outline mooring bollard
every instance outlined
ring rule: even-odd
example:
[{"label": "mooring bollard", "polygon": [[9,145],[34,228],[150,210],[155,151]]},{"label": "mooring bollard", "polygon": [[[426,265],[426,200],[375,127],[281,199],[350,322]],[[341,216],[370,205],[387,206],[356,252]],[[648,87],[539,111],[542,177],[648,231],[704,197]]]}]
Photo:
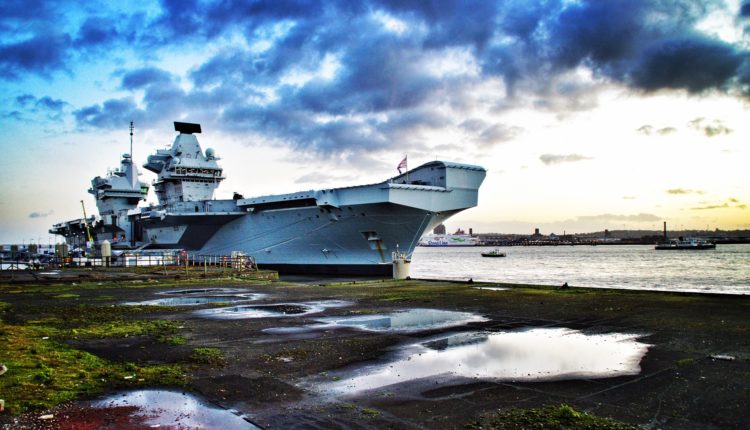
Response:
[{"label": "mooring bollard", "polygon": [[393,279],[397,279],[397,280],[409,278],[410,270],[410,261],[406,254],[400,252],[397,244],[396,249],[392,254],[393,274]]}]

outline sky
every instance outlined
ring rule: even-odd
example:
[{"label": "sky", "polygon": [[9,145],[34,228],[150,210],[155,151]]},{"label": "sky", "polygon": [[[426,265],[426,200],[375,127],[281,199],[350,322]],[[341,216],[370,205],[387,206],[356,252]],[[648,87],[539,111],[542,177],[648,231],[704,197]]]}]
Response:
[{"label": "sky", "polygon": [[[473,228],[475,232],[552,233],[631,229],[660,229],[663,220],[673,229],[750,229],[750,114],[750,3],[746,0],[708,1],[664,0],[547,0],[463,1],[371,0],[240,1],[174,0],[128,2],[4,0],[0,24],[0,243],[54,242],[47,231],[52,224],[82,216],[80,199],[91,214],[95,208],[93,196],[86,193],[92,178],[118,166],[121,154],[129,151],[129,122],[135,122],[134,157],[140,166],[154,150],[172,145],[175,120],[202,124],[201,145],[214,148],[227,177],[215,197],[230,199],[234,191],[250,196],[378,182],[393,176],[405,153],[412,168],[435,159],[480,165],[488,169],[477,206],[448,220],[448,230]],[[150,183],[156,176],[143,170],[142,180]]]}]

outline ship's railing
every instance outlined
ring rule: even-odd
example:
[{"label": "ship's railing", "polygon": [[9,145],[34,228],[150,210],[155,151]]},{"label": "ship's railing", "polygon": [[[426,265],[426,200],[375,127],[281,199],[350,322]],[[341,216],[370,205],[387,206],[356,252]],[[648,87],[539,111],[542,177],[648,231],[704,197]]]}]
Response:
[{"label": "ship's railing", "polygon": [[162,253],[146,253],[142,254],[126,253],[111,257],[89,257],[85,256],[51,257],[26,261],[16,260],[4,260],[0,266],[0,271],[34,271],[70,268],[164,268],[164,270],[199,270],[216,272],[216,270],[241,272],[246,271],[258,271],[256,260],[251,256],[236,251],[229,255],[213,254],[193,254],[177,251],[171,251]]},{"label": "ship's railing", "polygon": [[232,252],[232,255],[204,254],[194,254],[184,253],[180,254],[180,261],[179,266],[183,266],[187,268],[204,268],[205,271],[209,268],[217,268],[237,271],[254,270],[258,270],[257,263],[253,257],[239,252]]}]

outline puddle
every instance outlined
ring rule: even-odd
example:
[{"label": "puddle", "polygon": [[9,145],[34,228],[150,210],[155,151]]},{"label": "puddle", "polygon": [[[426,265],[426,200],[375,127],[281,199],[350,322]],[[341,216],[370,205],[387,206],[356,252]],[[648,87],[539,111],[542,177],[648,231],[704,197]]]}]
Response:
[{"label": "puddle", "polygon": [[299,327],[271,328],[262,330],[267,333],[278,334],[302,333],[314,330],[320,330],[338,328],[351,328],[372,331],[387,332],[385,331],[412,332],[459,326],[474,322],[483,322],[488,320],[484,317],[471,313],[429,309],[412,309],[388,314],[380,314],[346,317],[329,317],[316,319],[320,324],[312,324]]},{"label": "puddle", "polygon": [[640,362],[651,345],[638,342],[639,335],[619,333],[588,335],[576,330],[561,328],[541,328],[497,333],[463,333],[412,345],[406,348],[390,363],[365,367],[338,376],[340,381],[321,384],[320,390],[341,394],[354,393],[427,377],[430,382],[458,378],[467,378],[493,380],[532,381],[574,379],[605,378],[640,373]]},{"label": "puddle", "polygon": [[193,306],[214,303],[230,303],[257,300],[265,296],[262,294],[250,294],[220,295],[214,295],[208,296],[192,295],[181,297],[172,297],[149,300],[138,302],[126,302],[125,305],[142,305],[165,306]]},{"label": "puddle", "polygon": [[336,300],[330,300],[328,301],[322,301],[299,303],[285,303],[254,305],[241,305],[223,308],[206,309],[197,311],[194,314],[202,317],[220,319],[241,319],[262,318],[306,315],[321,312],[328,308],[332,308],[350,306],[351,302]]},{"label": "puddle", "polygon": [[214,294],[228,294],[241,293],[247,290],[243,290],[235,288],[201,288],[199,289],[190,289],[169,291],[161,292],[156,294],[169,295],[191,295],[195,294],[199,295]]},{"label": "puddle", "polygon": [[510,288],[498,287],[474,287],[474,289],[482,290],[501,291],[508,291],[509,289]]},{"label": "puddle", "polygon": [[217,407],[196,397],[185,393],[162,390],[139,390],[114,395],[97,401],[88,402],[81,408],[66,414],[64,421],[59,423],[66,428],[139,428],[200,429],[211,428],[233,430],[260,429],[231,411]]}]

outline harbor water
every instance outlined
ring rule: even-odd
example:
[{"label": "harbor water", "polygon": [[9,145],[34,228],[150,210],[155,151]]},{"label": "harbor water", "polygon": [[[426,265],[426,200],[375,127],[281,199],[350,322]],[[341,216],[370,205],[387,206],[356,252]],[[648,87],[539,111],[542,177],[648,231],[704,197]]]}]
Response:
[{"label": "harbor water", "polygon": [[560,285],[564,283],[579,287],[631,289],[736,294],[750,294],[750,244],[718,245],[715,250],[685,251],[655,251],[653,245],[566,246],[528,246],[500,247],[499,251],[507,253],[505,258],[485,258],[480,255],[495,247],[418,247],[413,254],[411,272],[412,278],[468,280],[541,285]]}]

